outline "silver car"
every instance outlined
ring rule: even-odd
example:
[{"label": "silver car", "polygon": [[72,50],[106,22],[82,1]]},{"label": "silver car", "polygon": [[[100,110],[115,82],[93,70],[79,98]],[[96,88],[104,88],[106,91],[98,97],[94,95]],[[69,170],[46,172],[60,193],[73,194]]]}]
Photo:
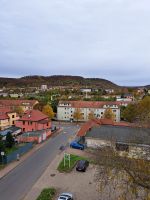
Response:
[{"label": "silver car", "polygon": [[58,198],[58,200],[73,200],[73,195],[70,193],[62,193]]}]

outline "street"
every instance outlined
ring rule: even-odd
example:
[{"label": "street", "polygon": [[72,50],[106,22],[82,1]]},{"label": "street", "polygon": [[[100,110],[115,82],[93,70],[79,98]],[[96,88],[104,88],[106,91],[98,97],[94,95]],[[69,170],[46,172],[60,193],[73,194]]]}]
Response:
[{"label": "street", "polygon": [[59,147],[62,145],[66,145],[68,141],[69,137],[75,134],[78,128],[77,126],[73,125],[69,126],[65,125],[63,127],[63,131],[59,134],[54,137],[50,138],[45,144],[45,145],[38,150],[29,157],[3,178],[0,181],[0,200],[10,200],[8,199],[15,200],[19,200],[23,199],[26,194],[31,188],[33,185],[43,173],[46,169],[49,164],[55,157],[59,152]]}]

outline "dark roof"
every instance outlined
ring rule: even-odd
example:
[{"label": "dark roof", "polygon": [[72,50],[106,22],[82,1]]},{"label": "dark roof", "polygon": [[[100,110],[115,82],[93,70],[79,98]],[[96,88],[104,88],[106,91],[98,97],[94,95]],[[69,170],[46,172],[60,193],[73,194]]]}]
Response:
[{"label": "dark roof", "polygon": [[138,144],[150,145],[150,129],[146,128],[126,127],[118,126],[106,125],[102,125],[98,127],[94,127],[86,133],[85,137],[89,138],[93,138],[97,139],[113,141],[120,143],[133,144],[133,143]]},{"label": "dark roof", "polygon": [[8,132],[13,133],[17,131],[22,129],[21,128],[14,126],[12,126],[4,130],[0,131],[0,135],[5,136],[8,134],[6,133],[10,133]]},{"label": "dark roof", "polygon": [[77,134],[77,136],[82,137],[80,136],[85,136],[87,131],[91,129],[92,127],[96,126],[105,125],[120,126],[128,127],[128,126],[132,127],[130,126],[135,126],[133,124],[125,122],[114,122],[110,119],[94,119],[90,120],[84,123],[81,127]]}]

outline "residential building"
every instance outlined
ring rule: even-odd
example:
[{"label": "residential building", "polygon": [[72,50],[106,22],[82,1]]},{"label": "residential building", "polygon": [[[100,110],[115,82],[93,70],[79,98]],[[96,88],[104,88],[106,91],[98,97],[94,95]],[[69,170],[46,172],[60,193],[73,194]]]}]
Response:
[{"label": "residential building", "polygon": [[41,85],[41,89],[42,91],[46,91],[48,89],[47,85]]},{"label": "residential building", "polygon": [[12,110],[14,110],[14,108],[19,107],[20,107],[24,110],[22,111],[31,110],[33,109],[33,107],[39,102],[36,100],[0,100],[0,107],[4,107],[8,108]]},{"label": "residential building", "polygon": [[23,94],[22,93],[18,94],[17,93],[13,93],[8,95],[12,98],[19,98],[23,97]]},{"label": "residential building", "polygon": [[113,112],[115,117],[115,121],[118,122],[120,121],[120,103],[116,102],[112,102],[108,101],[107,102],[101,101],[60,101],[57,108],[57,119],[63,121],[75,121],[73,117],[74,112],[78,109],[80,109],[80,111],[82,114],[82,119],[79,120],[82,121],[87,121],[89,118],[89,114],[92,112],[94,114],[95,118],[103,118],[104,113],[106,109],[110,108]]},{"label": "residential building", "polygon": [[26,111],[24,115],[18,120],[15,123],[16,126],[21,128],[22,130],[22,132],[26,132],[33,131],[49,129],[51,128],[51,122],[48,117],[48,116],[44,114],[38,110],[30,110]]},{"label": "residential building", "polygon": [[131,158],[143,159],[150,160],[150,128],[144,128],[138,127],[132,124],[123,122],[119,122],[117,123],[110,120],[102,119],[98,120],[91,120],[87,122],[82,126],[77,134],[77,137],[78,135],[80,141],[86,143],[87,147],[94,148],[99,148],[110,147],[112,148],[119,153],[120,156],[127,156]]},{"label": "residential building", "polygon": [[105,92],[109,94],[110,94],[114,93],[114,89],[105,89]]},{"label": "residential building", "polygon": [[4,108],[2,108],[1,106],[0,111],[0,130],[3,130],[15,124],[15,121],[19,119],[19,117],[16,112],[10,110],[10,109],[2,107]]},{"label": "residential building", "polygon": [[80,91],[84,93],[91,93],[92,91],[92,89],[90,88],[81,88]]}]

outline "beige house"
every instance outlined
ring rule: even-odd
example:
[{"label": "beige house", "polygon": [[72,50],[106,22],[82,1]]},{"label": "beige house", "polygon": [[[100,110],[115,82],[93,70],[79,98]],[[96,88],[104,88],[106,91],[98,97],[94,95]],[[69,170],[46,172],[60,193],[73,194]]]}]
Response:
[{"label": "beige house", "polygon": [[10,111],[9,109],[5,108],[1,108],[0,111],[0,130],[3,130],[10,127],[11,126],[15,124],[15,121],[19,119],[19,117],[16,112]]}]

